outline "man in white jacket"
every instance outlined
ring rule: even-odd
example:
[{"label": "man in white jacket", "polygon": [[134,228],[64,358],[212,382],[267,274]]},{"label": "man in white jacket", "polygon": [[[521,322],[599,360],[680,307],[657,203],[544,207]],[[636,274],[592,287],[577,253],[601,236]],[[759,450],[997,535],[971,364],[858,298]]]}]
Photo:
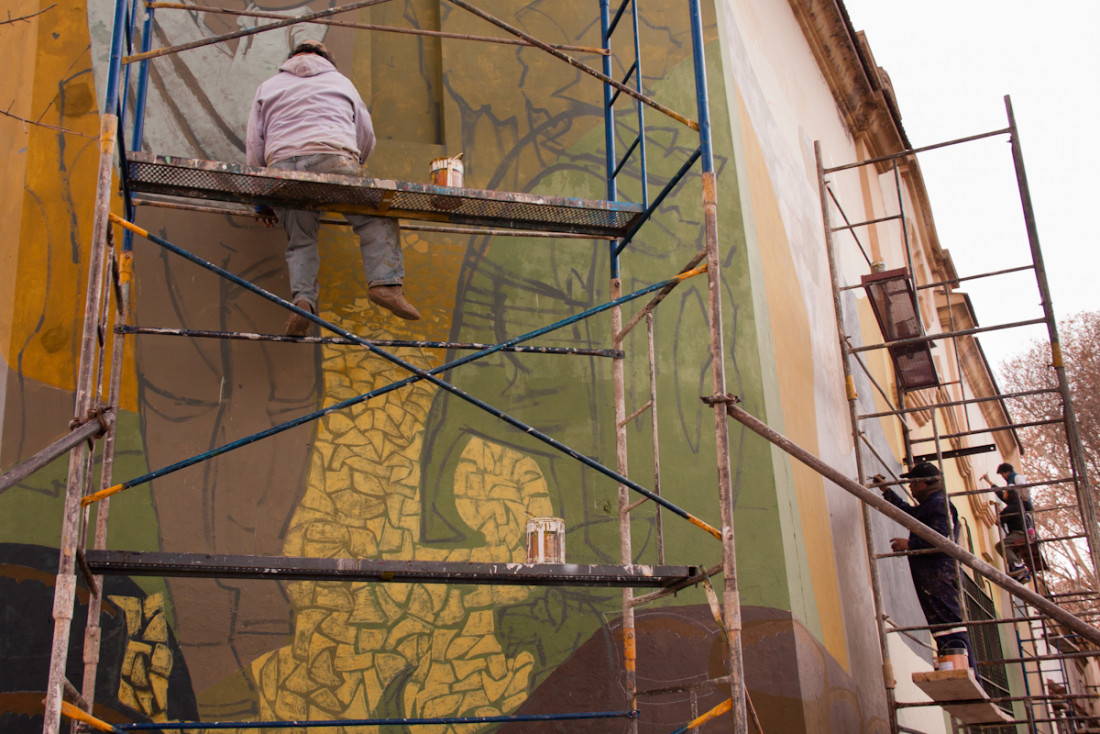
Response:
[{"label": "man in white jacket", "polygon": [[[259,85],[249,115],[246,145],[247,163],[251,166],[265,166],[277,169],[360,175],[360,168],[372,151],[376,142],[370,115],[352,82],[337,71],[324,45],[316,40],[299,43],[276,75]],[[370,301],[407,320],[420,320],[420,313],[404,296],[402,285],[404,271],[397,220],[391,218],[344,214],[359,238]],[[259,211],[259,217],[269,227],[281,220],[288,238],[286,253],[293,303],[304,310],[317,313],[319,256],[317,243],[320,212],[289,209]],[[287,336],[308,336],[311,321],[293,313],[287,325]]]}]

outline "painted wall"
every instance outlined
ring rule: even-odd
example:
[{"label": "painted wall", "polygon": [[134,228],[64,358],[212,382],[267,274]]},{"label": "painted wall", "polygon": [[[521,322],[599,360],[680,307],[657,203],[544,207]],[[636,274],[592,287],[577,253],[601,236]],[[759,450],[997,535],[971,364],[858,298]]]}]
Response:
[{"label": "painted wall", "polygon": [[[141,618],[119,601],[127,637],[100,702],[104,718],[197,716],[221,720],[479,715],[622,708],[618,591],[611,590],[134,579],[150,613]],[[422,383],[129,491],[113,501],[110,547],[195,552],[434,560],[522,560],[526,516],[564,516],[571,562],[617,562],[616,485],[451,396]],[[729,0],[706,12],[707,59],[719,187],[728,385],[750,411],[830,463],[855,474],[818,198],[812,141],[821,140],[833,163],[860,154],[787,2]],[[535,50],[312,26],[184,52],[153,62],[145,148],[160,154],[243,162],[242,131],[253,91],[301,37],[323,37],[371,107],[380,139],[369,174],[424,182],[429,159],[463,151],[469,187],[603,198],[602,92],[597,81]],[[844,493],[734,426],[732,444],[748,687],[767,731],[884,731],[886,716],[858,506]],[[2,245],[16,266],[14,304],[4,309],[7,400],[0,446],[5,467],[62,433],[69,416],[96,143],[96,102],[102,95],[110,3],[93,1],[87,8],[46,10],[29,25],[7,27],[39,62],[22,75],[34,95],[20,104],[32,120],[51,110],[69,132],[30,126],[23,148],[11,146],[3,185],[21,202],[19,237]],[[130,478],[405,376],[398,368],[350,347],[139,337],[129,364],[116,479]],[[426,319],[401,323],[369,304],[350,231],[327,226],[322,237],[321,315],[368,338],[496,342],[608,300],[608,257],[603,242],[403,233],[408,292]],[[711,392],[702,279],[675,289],[655,317],[664,495],[717,524],[711,412],[698,399]],[[614,463],[611,363],[603,358],[502,354],[453,371],[453,383],[586,454]],[[142,325],[280,333],[285,313],[138,239],[133,322]],[[639,614],[639,687],[658,688],[723,674],[723,645],[700,592],[686,592]],[[241,218],[141,208],[141,226],[280,295],[288,296],[281,235]],[[699,175],[691,174],[623,256],[623,288],[629,291],[672,275],[702,246]],[[685,4],[661,1],[642,7],[645,90],[674,109],[695,117]],[[27,547],[56,547],[63,461],[0,496],[0,520],[15,578],[28,574]],[[598,8],[592,3],[491,1],[480,6],[547,42],[598,45]],[[357,21],[490,35],[487,24],[439,0],[396,0],[358,13]],[[698,144],[690,130],[647,111],[649,171],[658,186]],[[158,617],[171,625],[171,679],[164,689],[140,686],[133,673],[149,624]],[[235,17],[159,10],[154,46],[180,43],[237,28]],[[669,562],[713,565],[720,551],[707,535],[664,514]],[[538,341],[551,346],[607,347],[611,321],[602,315]],[[627,343],[628,412],[648,398],[643,335]],[[646,419],[629,426],[631,475],[648,487],[652,459]],[[671,725],[691,718],[687,696],[644,700],[643,721]],[[654,511],[637,511],[633,546],[638,562],[656,561]],[[395,353],[423,367],[437,366],[461,353],[400,347]],[[623,198],[639,197],[639,170],[628,165]],[[721,701],[721,690],[707,689],[699,709]]]}]

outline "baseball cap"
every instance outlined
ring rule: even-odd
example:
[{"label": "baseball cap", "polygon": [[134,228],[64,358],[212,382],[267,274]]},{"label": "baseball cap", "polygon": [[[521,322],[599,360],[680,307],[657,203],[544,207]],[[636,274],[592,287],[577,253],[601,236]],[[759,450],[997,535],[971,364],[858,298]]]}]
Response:
[{"label": "baseball cap", "polygon": [[910,471],[900,474],[901,478],[912,479],[923,479],[940,477],[942,472],[932,463],[922,461],[915,465]]}]

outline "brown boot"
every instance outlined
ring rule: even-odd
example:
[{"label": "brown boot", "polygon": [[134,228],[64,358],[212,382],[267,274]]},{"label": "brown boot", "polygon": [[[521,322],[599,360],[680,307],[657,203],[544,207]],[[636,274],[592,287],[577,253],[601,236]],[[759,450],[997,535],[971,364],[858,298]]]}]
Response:
[{"label": "brown boot", "polygon": [[[310,330],[313,322],[301,315],[297,313],[292,312],[287,323],[286,330],[286,336],[295,337],[302,337],[309,336]],[[299,308],[312,314],[314,310],[310,303],[304,299],[298,299],[294,301],[294,305]]]},{"label": "brown boot", "polygon": [[403,295],[402,285],[380,285],[369,288],[368,296],[370,301],[388,310],[400,318],[407,320],[421,320],[421,314]]}]

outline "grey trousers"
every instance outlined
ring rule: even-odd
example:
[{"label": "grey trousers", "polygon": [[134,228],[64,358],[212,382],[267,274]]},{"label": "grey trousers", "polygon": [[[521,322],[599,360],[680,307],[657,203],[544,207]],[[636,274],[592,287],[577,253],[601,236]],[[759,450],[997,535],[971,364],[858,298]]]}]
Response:
[{"label": "grey trousers", "polygon": [[1005,535],[1003,542],[997,542],[995,546],[996,550],[1005,558],[1011,570],[1014,567],[1019,567],[1025,565],[1024,559],[1021,555],[1020,551],[1027,553],[1026,547],[1028,542],[1028,537],[1026,533],[1022,531],[1012,531]]},{"label": "grey trousers", "polygon": [[[319,259],[318,238],[320,211],[275,209],[287,236],[286,260],[288,267],[292,301],[306,299],[317,312]],[[359,238],[364,271],[368,287],[379,285],[401,285],[404,275],[403,260],[400,245],[399,226],[396,219],[385,217],[374,217],[350,213],[343,215]],[[350,155],[330,154],[317,154],[293,157],[273,163],[270,167],[277,169],[353,175],[361,175],[359,165]]]}]

